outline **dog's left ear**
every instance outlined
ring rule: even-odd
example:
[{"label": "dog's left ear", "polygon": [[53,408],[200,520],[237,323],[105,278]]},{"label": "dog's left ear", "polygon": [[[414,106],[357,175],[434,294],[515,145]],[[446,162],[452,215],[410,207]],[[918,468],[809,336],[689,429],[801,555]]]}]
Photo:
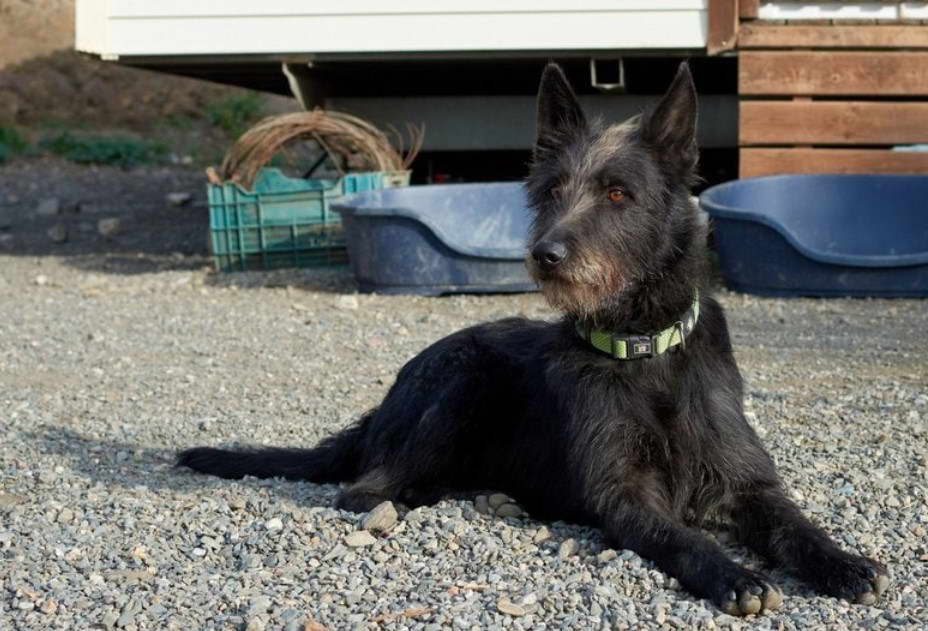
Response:
[{"label": "dog's left ear", "polygon": [[654,108],[643,117],[641,129],[643,138],[671,160],[688,171],[694,170],[698,157],[696,138],[697,106],[697,94],[687,62],[682,62],[670,87]]}]

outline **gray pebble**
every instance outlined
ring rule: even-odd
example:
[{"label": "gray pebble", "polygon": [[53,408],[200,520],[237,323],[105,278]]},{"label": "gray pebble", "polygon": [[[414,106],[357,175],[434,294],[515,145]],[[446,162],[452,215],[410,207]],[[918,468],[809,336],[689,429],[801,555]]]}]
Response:
[{"label": "gray pebble", "polygon": [[119,618],[119,614],[114,611],[107,611],[103,616],[101,620],[101,624],[107,629],[111,629],[114,628]]},{"label": "gray pebble", "polygon": [[495,515],[502,518],[509,517],[519,517],[523,515],[523,511],[518,505],[510,503],[505,503],[496,508]]},{"label": "gray pebble", "polygon": [[35,208],[36,215],[41,216],[53,216],[59,214],[60,210],[60,200],[57,198],[47,198],[39,201]]},{"label": "gray pebble", "polygon": [[511,501],[511,498],[504,494],[500,493],[495,493],[488,496],[487,500],[490,507],[494,510],[498,509],[502,505]]},{"label": "gray pebble", "polygon": [[490,514],[491,510],[486,495],[478,495],[475,497],[474,504],[475,509],[478,513],[485,514]]},{"label": "gray pebble", "polygon": [[533,537],[533,542],[538,544],[550,539],[551,535],[549,529],[545,526],[540,526],[536,531]]},{"label": "gray pebble", "polygon": [[119,233],[121,229],[121,219],[114,217],[109,218],[104,218],[97,221],[97,229],[100,235],[106,237],[110,237]]},{"label": "gray pebble", "polygon": [[124,628],[128,626],[134,622],[135,612],[131,610],[127,610],[122,613],[117,620],[116,625],[117,627]]},{"label": "gray pebble", "polygon": [[508,597],[502,597],[497,603],[497,608],[500,612],[517,617],[526,615],[528,613],[528,609],[524,605],[513,603]]},{"label": "gray pebble", "polygon": [[245,627],[245,631],[264,631],[266,627],[266,621],[261,617],[252,617],[254,618],[249,618]]},{"label": "gray pebble", "polygon": [[249,602],[248,616],[256,616],[267,612],[272,603],[271,599],[265,596],[258,596]]},{"label": "gray pebble", "polygon": [[351,547],[362,547],[372,545],[378,541],[368,531],[360,530],[351,533],[344,538],[345,544]]},{"label": "gray pebble", "polygon": [[600,552],[597,556],[597,560],[602,563],[606,563],[613,560],[617,558],[618,554],[615,550],[611,549],[607,549]]},{"label": "gray pebble", "polygon": [[292,619],[286,622],[284,626],[284,631],[304,631],[304,623],[302,619],[298,618],[296,619]]},{"label": "gray pebble", "polygon": [[192,198],[191,194],[187,192],[173,192],[166,195],[166,199],[169,204],[176,206],[181,206],[189,203]]},{"label": "gray pebble", "polygon": [[364,516],[361,521],[361,528],[368,531],[382,533],[390,531],[396,525],[398,517],[397,511],[391,501],[386,501],[378,505]]},{"label": "gray pebble", "polygon": [[47,230],[47,234],[50,240],[56,243],[65,243],[68,239],[68,230],[65,224],[59,222],[55,224]]},{"label": "gray pebble", "polygon": [[558,553],[558,557],[561,559],[566,559],[577,554],[579,546],[576,540],[572,538],[567,538],[559,544]]}]

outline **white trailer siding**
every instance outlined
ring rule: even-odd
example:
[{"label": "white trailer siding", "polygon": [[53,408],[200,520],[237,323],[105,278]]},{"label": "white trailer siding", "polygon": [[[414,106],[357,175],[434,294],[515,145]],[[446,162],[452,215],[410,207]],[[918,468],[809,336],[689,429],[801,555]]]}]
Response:
[{"label": "white trailer siding", "polygon": [[250,0],[77,0],[77,49],[107,58],[200,55],[275,55],[325,53],[483,51],[594,51],[598,50],[701,49],[707,44],[707,0],[408,0],[389,3],[383,0],[265,0],[261,2]]}]

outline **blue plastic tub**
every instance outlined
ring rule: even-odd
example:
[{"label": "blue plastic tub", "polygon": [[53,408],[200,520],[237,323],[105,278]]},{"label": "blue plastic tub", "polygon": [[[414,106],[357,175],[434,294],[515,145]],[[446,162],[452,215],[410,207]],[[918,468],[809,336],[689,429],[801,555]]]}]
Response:
[{"label": "blue plastic tub", "polygon": [[362,193],[333,203],[332,209],[341,213],[350,262],[361,291],[394,294],[440,295],[445,293],[514,292],[534,291],[538,288],[528,275],[524,262],[531,219],[521,183],[503,183],[419,186]]},{"label": "blue plastic tub", "polygon": [[849,296],[928,296],[928,176],[878,175],[789,175],[746,179],[710,187],[700,197],[700,205],[711,216],[723,275],[731,289],[763,295]]}]

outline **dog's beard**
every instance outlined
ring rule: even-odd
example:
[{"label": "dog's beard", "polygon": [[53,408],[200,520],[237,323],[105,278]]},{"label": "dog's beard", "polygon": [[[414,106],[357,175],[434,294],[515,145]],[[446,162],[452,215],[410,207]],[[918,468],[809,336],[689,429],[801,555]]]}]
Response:
[{"label": "dog's beard", "polygon": [[574,259],[567,268],[549,272],[542,271],[537,264],[530,260],[528,265],[531,276],[538,282],[545,299],[551,307],[568,314],[583,318],[593,316],[601,307],[606,298],[622,292],[630,285],[627,278],[615,261],[603,261]]}]

